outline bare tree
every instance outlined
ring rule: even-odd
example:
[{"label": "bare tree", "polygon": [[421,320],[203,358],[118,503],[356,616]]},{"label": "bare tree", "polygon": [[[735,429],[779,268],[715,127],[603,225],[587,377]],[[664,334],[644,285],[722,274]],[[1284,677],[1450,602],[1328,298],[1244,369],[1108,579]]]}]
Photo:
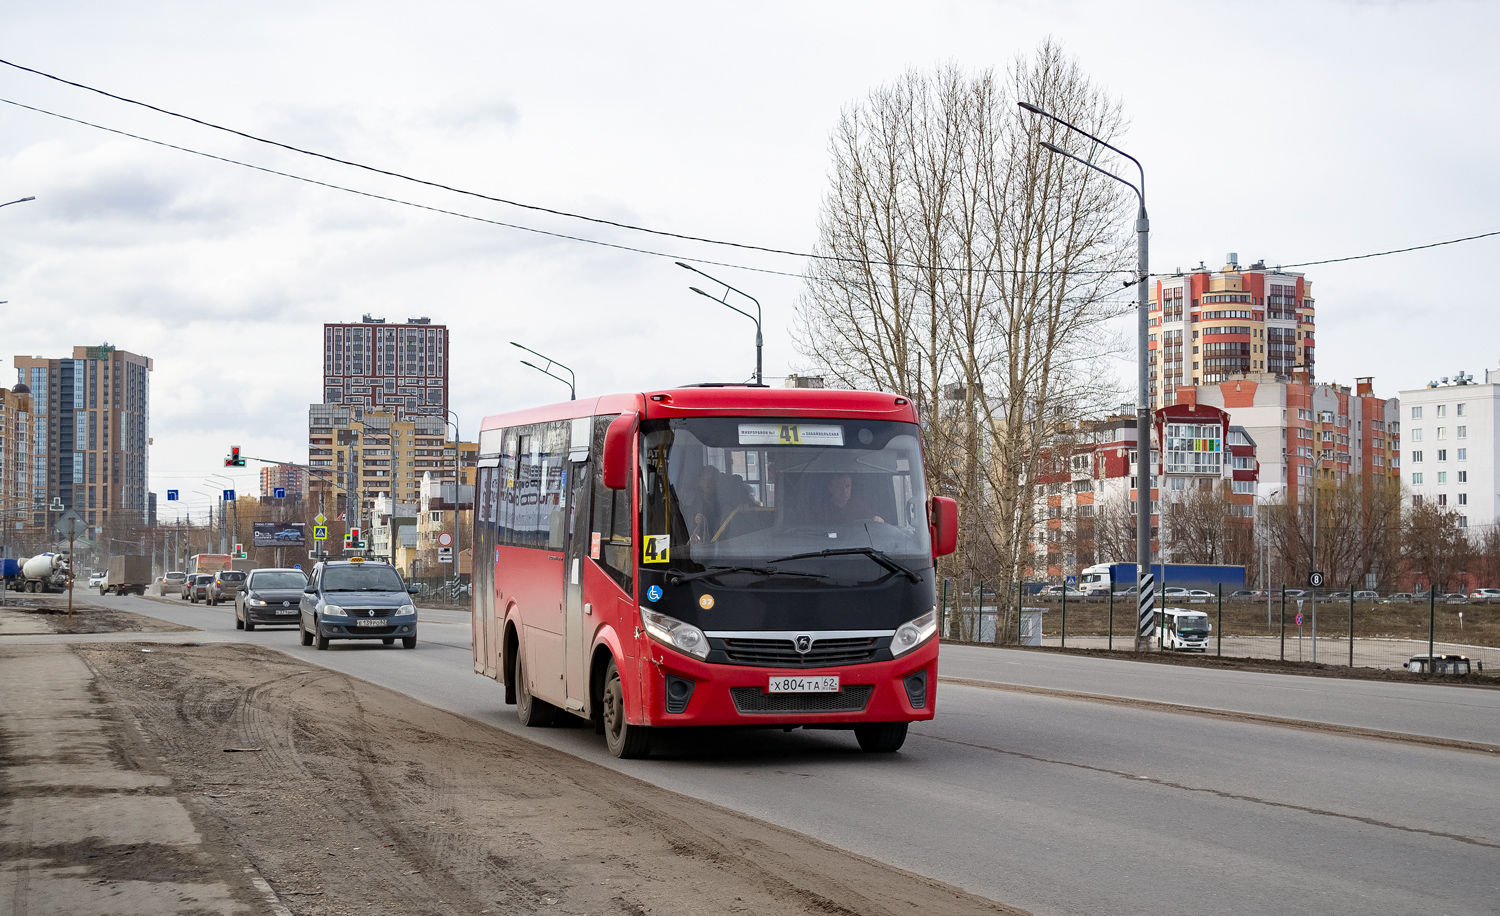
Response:
[{"label": "bare tree", "polygon": [[1031,535],[1043,442],[1114,389],[1107,366],[1097,357],[1113,345],[1102,332],[1127,249],[1118,186],[1043,149],[1043,140],[1085,154],[1078,141],[1051,122],[1020,115],[1016,101],[1031,101],[1105,138],[1121,129],[1120,109],[1049,41],[1030,59],[1019,59],[1003,78],[987,70],[971,77],[952,66],[928,74],[911,72],[843,112],[831,139],[832,184],[822,209],[819,244],[797,312],[802,356],[839,384],[889,389],[912,397],[923,417],[930,489],[960,498],[960,549],[948,569],[1013,583],[1018,580]]},{"label": "bare tree", "polygon": [[1159,510],[1164,517],[1162,537],[1171,562],[1202,564],[1252,565],[1254,549],[1252,519],[1238,514],[1230,496],[1230,485],[1226,480],[1210,478],[1163,499]]},{"label": "bare tree", "polygon": [[1460,527],[1457,514],[1447,508],[1425,503],[1412,506],[1406,517],[1404,529],[1404,555],[1410,572],[1431,589],[1441,592],[1447,591],[1457,580],[1460,574],[1466,573],[1473,558],[1474,552],[1464,529]]}]

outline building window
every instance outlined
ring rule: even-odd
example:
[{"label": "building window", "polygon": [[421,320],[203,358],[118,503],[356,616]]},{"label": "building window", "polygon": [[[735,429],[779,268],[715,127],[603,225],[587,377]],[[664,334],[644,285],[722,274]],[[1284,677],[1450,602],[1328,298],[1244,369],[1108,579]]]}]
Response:
[{"label": "building window", "polygon": [[1457,527],[1462,528],[1467,528],[1468,524],[1467,515],[1458,515],[1456,518]]},{"label": "building window", "polygon": [[1413,441],[1422,441],[1423,437],[1423,430],[1420,428],[1416,428],[1408,431],[1409,438]]},{"label": "building window", "polygon": [[1423,497],[1420,495],[1413,495],[1413,506],[1420,508],[1423,504]]},{"label": "building window", "polygon": [[1441,418],[1446,417],[1446,405],[1440,405],[1442,404],[1436,406],[1436,417]]},{"label": "building window", "polygon": [[1467,483],[1467,470],[1462,470],[1457,472],[1457,483]]},{"label": "building window", "polygon": [[1410,460],[1414,463],[1419,463],[1423,461],[1423,452],[1420,450],[1412,451]]},{"label": "building window", "polygon": [[1412,485],[1422,485],[1424,481],[1424,476],[1422,472],[1414,472],[1411,476]]},{"label": "building window", "polygon": [[1436,460],[1439,462],[1443,462],[1447,461],[1447,449],[1438,449],[1437,452],[1437,456]]},{"label": "building window", "polygon": [[1462,417],[1466,415],[1466,403],[1458,403],[1456,406],[1456,416]]},{"label": "building window", "polygon": [[1458,493],[1457,496],[1457,504],[1462,506],[1467,504],[1467,493]]},{"label": "building window", "polygon": [[1436,437],[1438,440],[1442,440],[1446,439],[1446,427],[1441,426],[1436,428]]},{"label": "building window", "polygon": [[1447,483],[1447,472],[1439,471],[1437,474],[1437,483],[1441,485]]},{"label": "building window", "polygon": [[1436,498],[1438,506],[1447,506],[1447,494],[1438,494]]},{"label": "building window", "polygon": [[1411,419],[1415,420],[1423,418],[1423,407],[1419,406],[1413,406],[1411,409]]},{"label": "building window", "polygon": [[1466,425],[1461,425],[1456,427],[1455,437],[1459,439],[1464,439],[1467,435],[1467,429]]},{"label": "building window", "polygon": [[1467,448],[1460,448],[1456,450],[1456,460],[1461,461],[1467,461]]}]

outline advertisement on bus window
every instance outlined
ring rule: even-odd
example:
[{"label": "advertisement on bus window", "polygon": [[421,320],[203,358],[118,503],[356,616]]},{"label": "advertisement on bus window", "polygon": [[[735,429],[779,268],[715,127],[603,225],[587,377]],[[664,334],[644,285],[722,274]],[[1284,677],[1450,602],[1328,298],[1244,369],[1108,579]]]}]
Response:
[{"label": "advertisement on bus window", "polygon": [[272,547],[285,546],[300,547],[306,545],[305,532],[305,522],[254,522],[253,527],[253,547]]}]

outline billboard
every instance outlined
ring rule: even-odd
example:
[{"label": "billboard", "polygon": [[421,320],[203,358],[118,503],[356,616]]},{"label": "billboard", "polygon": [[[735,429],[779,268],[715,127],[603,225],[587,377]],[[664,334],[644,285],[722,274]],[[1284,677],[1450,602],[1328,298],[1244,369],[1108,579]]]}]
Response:
[{"label": "billboard", "polygon": [[301,522],[254,522],[253,527],[253,547],[276,547],[281,546],[300,547],[306,545],[305,524]]}]

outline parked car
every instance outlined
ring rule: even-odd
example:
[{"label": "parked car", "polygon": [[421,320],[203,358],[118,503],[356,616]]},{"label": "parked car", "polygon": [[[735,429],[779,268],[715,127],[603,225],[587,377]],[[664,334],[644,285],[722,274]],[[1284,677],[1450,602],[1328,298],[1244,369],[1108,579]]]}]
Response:
[{"label": "parked car", "polygon": [[1247,599],[1265,596],[1259,590],[1239,589],[1226,596],[1232,599]]},{"label": "parked car", "polygon": [[1360,590],[1353,593],[1355,601],[1377,601],[1381,598],[1376,591],[1370,590]]},{"label": "parked car", "polygon": [[1162,592],[1164,598],[1185,598],[1189,596],[1188,590],[1181,587],[1168,587]]},{"label": "parked car", "polygon": [[186,581],[186,573],[179,571],[167,572],[167,573],[158,579],[157,587],[159,596],[171,594],[181,594]]},{"label": "parked car", "polygon": [[216,606],[222,602],[232,601],[243,585],[247,574],[243,571],[237,570],[220,570],[211,577],[209,587],[207,602],[210,606]]},{"label": "parked car", "polygon": [[389,646],[399,637],[405,649],[416,647],[417,611],[411,599],[413,588],[406,585],[397,570],[389,563],[369,562],[354,557],[349,560],[320,562],[314,566],[309,584],[301,596],[298,620],[302,646],[316,645],[319,650],[327,649],[331,639],[380,639]]},{"label": "parked car", "polygon": [[1086,597],[1084,592],[1074,587],[1059,585],[1050,585],[1043,589],[1039,594],[1048,597],[1061,597],[1065,595],[1069,598],[1081,598]]},{"label": "parked car", "polygon": [[1201,589],[1189,590],[1186,596],[1190,599],[1211,599],[1216,598],[1216,593]]},{"label": "parked car", "polygon": [[259,625],[291,625],[296,622],[302,598],[309,580],[301,570],[291,569],[265,568],[250,571],[242,587],[235,596],[235,628],[252,631]]},{"label": "parked car", "polygon": [[1443,603],[1450,604],[1462,604],[1467,603],[1467,595],[1463,593],[1446,593],[1438,596]]},{"label": "parked car", "polygon": [[1283,594],[1288,598],[1304,598],[1308,596],[1308,591],[1301,589],[1286,589]]},{"label": "parked car", "polygon": [[197,603],[200,599],[206,601],[208,597],[208,590],[213,578],[212,574],[205,573],[191,574],[186,581],[181,597],[193,603]]},{"label": "parked car", "polygon": [[1410,603],[1415,599],[1412,593],[1399,592],[1392,594],[1385,599],[1383,599],[1383,603]]},{"label": "parked car", "polygon": [[1500,589],[1490,588],[1479,588],[1472,591],[1469,596],[1469,600],[1474,602],[1491,603],[1500,602]]},{"label": "parked car", "polygon": [[1324,597],[1328,600],[1348,601],[1350,597],[1349,591],[1344,590],[1327,593]]}]

